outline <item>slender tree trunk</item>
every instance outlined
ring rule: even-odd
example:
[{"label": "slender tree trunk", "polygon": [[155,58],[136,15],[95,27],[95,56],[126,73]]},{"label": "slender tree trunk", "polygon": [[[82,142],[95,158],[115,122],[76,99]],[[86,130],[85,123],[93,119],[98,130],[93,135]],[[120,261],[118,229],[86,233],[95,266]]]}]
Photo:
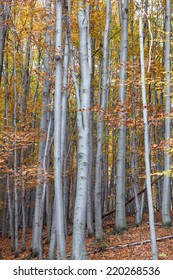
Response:
[{"label": "slender tree trunk", "polygon": [[[136,214],[135,212],[136,220],[136,224],[137,226],[141,224],[142,220],[142,218],[140,208],[140,203],[137,193],[138,195],[138,155],[137,151],[138,147],[137,141],[136,120],[136,107],[138,91],[135,86],[134,84],[135,76],[135,72],[133,73],[132,82],[132,115],[134,124],[132,128],[132,147],[131,160],[132,180],[132,186],[135,198],[135,206]],[[133,16],[134,12],[134,8],[132,8],[132,14],[130,22],[131,32],[131,41],[133,53],[132,56],[132,64],[134,70],[135,68],[134,49],[134,28],[133,21],[134,17]]]},{"label": "slender tree trunk", "polygon": [[15,224],[14,222],[15,230],[15,257],[18,257],[19,253],[18,252],[18,212],[18,197],[17,178],[17,78],[16,73],[17,75],[16,66],[16,51],[17,53],[16,46],[16,40],[15,36],[16,36],[14,33],[14,102],[13,117],[14,135],[14,208]]},{"label": "slender tree trunk", "polygon": [[151,178],[150,163],[150,159],[149,134],[148,121],[147,102],[146,95],[145,74],[144,53],[143,36],[142,15],[143,15],[142,10],[142,4],[141,0],[139,0],[139,33],[140,39],[139,37],[140,43],[140,53],[141,73],[141,85],[142,95],[143,111],[144,131],[145,152],[145,158],[146,176],[147,192],[148,202],[149,214],[150,232],[151,236],[152,252],[152,258],[157,261],[157,253],[156,238],[154,222],[154,218],[153,205],[151,187]]},{"label": "slender tree trunk", "polygon": [[23,169],[24,161],[24,148],[22,148],[21,151],[21,168],[22,176],[21,174],[22,178],[22,202],[21,200],[22,208],[22,251],[25,251],[26,249],[26,215],[25,198],[26,194],[25,189],[25,183],[23,174],[24,168]]},{"label": "slender tree trunk", "polygon": [[97,142],[96,161],[96,165],[95,186],[95,200],[94,198],[95,206],[95,234],[97,241],[101,240],[103,238],[102,221],[101,195],[102,193],[101,189],[102,183],[102,150],[103,139],[104,129],[104,123],[103,119],[104,115],[104,111],[107,107],[106,102],[107,104],[108,86],[107,82],[108,80],[108,39],[110,23],[111,11],[111,1],[109,0],[106,3],[106,21],[104,35],[103,56],[103,68],[102,83],[102,87],[101,108],[98,116],[97,127]]},{"label": "slender tree trunk", "polygon": [[66,31],[65,42],[64,52],[63,69],[63,80],[62,105],[62,112],[61,131],[61,158],[62,162],[63,184],[63,190],[64,210],[64,214],[65,232],[67,236],[67,213],[68,197],[68,186],[66,178],[67,158],[67,145],[68,139],[67,141],[68,136],[67,129],[67,116],[68,118],[67,111],[67,93],[68,73],[68,67],[69,55],[69,51],[68,36]]},{"label": "slender tree trunk", "polygon": [[57,239],[56,228],[55,211],[55,200],[54,198],[53,210],[52,221],[51,236],[49,249],[48,258],[50,260],[55,260],[56,256],[56,247],[57,241],[56,243]]},{"label": "slender tree trunk", "polygon": [[79,45],[80,59],[81,83],[80,93],[80,97],[77,96],[78,110],[77,116],[78,136],[77,159],[77,179],[76,192],[74,212],[73,227],[72,252],[72,259],[79,260],[86,259],[85,238],[86,212],[87,194],[88,172],[89,156],[88,158],[89,150],[89,114],[88,110],[90,106],[90,90],[91,86],[90,81],[90,74],[88,58],[87,39],[87,34],[88,22],[86,18],[84,7],[84,1],[79,1],[78,14],[79,39],[80,43]]},{"label": "slender tree trunk", "polygon": [[171,44],[170,38],[171,34],[171,2],[170,0],[166,0],[166,39],[165,60],[166,82],[166,87],[165,108],[165,141],[166,141],[164,157],[164,169],[166,173],[164,176],[163,188],[164,188],[163,192],[162,203],[162,220],[163,226],[167,227],[171,225],[170,210],[170,175],[171,161],[171,157],[169,153],[168,152],[170,148],[170,144],[169,143],[171,136],[171,121],[170,117],[171,95]]},{"label": "slender tree trunk", "polygon": [[[11,201],[10,179],[10,175],[9,171],[10,167],[9,146],[9,141],[5,144],[7,145],[6,160],[6,171],[7,169],[6,176],[6,186],[7,198],[9,217],[9,235],[11,239],[11,249],[13,252],[15,247],[14,244],[14,230],[13,217]],[[4,82],[5,100],[5,108],[4,113],[5,125],[5,129],[8,129],[9,127],[9,95],[8,76],[8,70],[9,72],[8,66],[9,64],[8,59],[8,55],[6,56],[5,65]],[[5,220],[3,224],[5,225]]]},{"label": "slender tree trunk", "polygon": [[[103,197],[102,204],[102,214],[108,211],[107,206],[108,188],[108,178],[109,170],[108,172],[109,166],[109,157],[108,153],[109,145],[109,129],[107,123],[105,125],[105,136],[106,140],[104,146],[105,146],[103,158],[103,178],[102,189],[103,187],[102,196]],[[107,99],[107,103],[108,105],[108,101]],[[106,109],[108,109],[107,107]]]},{"label": "slender tree trunk", "polygon": [[62,1],[58,0],[56,2],[56,40],[55,49],[56,47],[55,54],[56,63],[55,70],[55,85],[54,108],[54,176],[55,194],[56,210],[55,217],[56,221],[57,241],[58,255],[58,259],[66,259],[65,237],[64,216],[63,198],[62,187],[62,169],[61,146],[61,124],[62,112],[61,108],[62,100],[62,92],[61,94],[62,86]]},{"label": "slender tree trunk", "polygon": [[[94,190],[93,173],[93,152],[94,154],[93,147],[93,113],[91,110],[89,113],[89,162],[88,179],[87,198],[87,227],[88,235],[89,237],[93,236],[94,232],[94,227],[93,218],[94,214],[93,212],[94,208],[93,199]],[[92,95],[90,101],[91,107],[93,106],[93,102]],[[91,88],[91,94],[93,93]]]},{"label": "slender tree trunk", "polygon": [[[1,233],[3,237],[5,237],[7,232],[6,221],[7,221],[8,209],[8,198],[7,194],[8,195],[7,191],[5,191],[3,197],[2,196],[3,200],[3,205],[2,220],[2,225],[1,227],[2,233]],[[9,236],[11,236],[12,238],[11,233],[11,228],[9,231]],[[11,245],[11,249],[12,251],[12,247]],[[6,184],[7,186],[7,181]],[[12,239],[11,240],[12,242]]]},{"label": "slender tree trunk", "polygon": [[118,154],[117,165],[116,188],[116,205],[115,226],[115,232],[120,232],[127,229],[125,210],[125,171],[126,165],[125,167],[126,149],[126,119],[124,111],[125,111],[126,89],[126,69],[127,65],[128,45],[128,0],[125,0],[122,9],[122,21],[121,32],[120,55],[120,67],[119,80],[120,78],[119,85],[119,99],[123,107],[119,113],[119,117],[118,138]]},{"label": "slender tree trunk", "polygon": [[6,2],[6,4],[5,4],[0,3],[0,84],[1,86],[2,73],[3,69],[4,51],[6,36],[7,28],[8,24],[7,21],[9,18],[10,13],[11,5],[12,0],[8,0],[8,1],[4,1],[4,3]]},{"label": "slender tree trunk", "polygon": [[[45,147],[44,155],[43,160],[43,178],[42,193],[42,197],[41,208],[40,213],[41,211],[40,220],[40,226],[39,230],[40,230],[39,236],[42,237],[43,226],[44,218],[44,213],[45,199],[46,193],[48,190],[48,175],[49,161],[51,145],[50,141],[51,137],[52,119],[53,119],[52,114],[53,113],[50,113],[50,117],[48,125],[46,142]],[[39,258],[42,259],[43,255],[42,245],[39,252]]]},{"label": "slender tree trunk", "polygon": [[[48,106],[49,101],[50,83],[50,57],[49,53],[50,41],[50,36],[48,28],[49,19],[48,15],[46,19],[47,23],[45,38],[45,43],[46,47],[44,57],[44,64],[45,78],[43,83],[42,102],[42,110],[40,124],[41,138],[39,142],[38,163],[38,177],[36,190],[35,201],[35,208],[33,224],[32,241],[32,251],[34,256],[37,256],[40,251],[40,256],[41,258],[42,246],[42,238],[41,221],[43,213],[42,210],[42,196],[43,190],[42,185],[44,181],[45,174],[43,174],[43,163],[46,141],[47,128]],[[48,13],[49,13],[50,5],[50,0],[46,0],[46,8],[48,9]]]},{"label": "slender tree trunk", "polygon": [[[89,161],[88,178],[87,197],[87,226],[88,236],[92,236],[94,234],[93,211],[94,206],[93,203],[93,197],[94,191],[93,186],[94,188],[93,177],[93,152],[94,154],[93,147],[93,120],[94,122],[93,116],[93,112],[89,110]],[[94,90],[92,84],[92,80],[94,76],[94,70],[92,54],[92,50],[93,44],[91,44],[90,29],[89,19],[90,9],[92,9],[92,5],[87,5],[86,8],[86,15],[88,22],[87,34],[88,44],[88,60],[90,72],[91,80],[91,87],[90,102],[90,106],[92,107],[94,103],[93,97],[94,95]]]}]

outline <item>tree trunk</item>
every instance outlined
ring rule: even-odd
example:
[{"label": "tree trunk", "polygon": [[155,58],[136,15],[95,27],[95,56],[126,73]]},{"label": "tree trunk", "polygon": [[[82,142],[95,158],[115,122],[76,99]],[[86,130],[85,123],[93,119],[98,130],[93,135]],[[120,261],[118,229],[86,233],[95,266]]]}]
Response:
[{"label": "tree trunk", "polygon": [[14,33],[14,102],[13,117],[14,135],[14,217],[15,237],[15,257],[18,257],[19,253],[18,252],[18,213],[18,196],[17,179],[17,78],[16,73],[17,75],[16,66],[16,51],[17,53],[16,46],[16,40],[15,36],[16,36]]},{"label": "tree trunk", "polygon": [[125,111],[126,90],[126,73],[128,49],[128,0],[125,0],[122,9],[122,22],[121,31],[120,54],[120,61],[119,84],[119,99],[123,108],[121,110],[119,113],[119,117],[118,138],[118,154],[117,165],[116,188],[116,208],[115,223],[115,227],[114,232],[120,232],[127,229],[125,209],[125,171],[126,165],[125,167],[126,147],[126,119],[124,111]]},{"label": "tree trunk", "polygon": [[163,226],[167,227],[171,225],[170,210],[170,175],[171,161],[171,157],[169,153],[170,146],[169,142],[171,137],[171,121],[170,117],[171,95],[171,46],[170,42],[171,30],[171,2],[170,0],[166,0],[166,37],[165,62],[166,82],[166,86],[165,107],[165,140],[166,142],[164,156],[164,169],[166,173],[164,176],[163,188],[164,188],[162,200],[162,220]]},{"label": "tree trunk", "polygon": [[7,29],[7,25],[8,25],[7,21],[9,18],[10,13],[11,5],[12,0],[8,0],[6,4],[4,4],[0,3],[0,86],[1,84],[1,83],[3,67],[4,52],[5,42]]},{"label": "tree trunk", "polygon": [[149,136],[148,119],[147,104],[146,93],[145,76],[144,53],[143,36],[142,15],[143,15],[142,10],[142,4],[141,0],[139,0],[139,33],[140,39],[139,37],[140,43],[140,53],[141,73],[141,86],[142,94],[143,112],[144,132],[145,152],[145,158],[146,176],[147,192],[148,202],[149,214],[150,232],[151,236],[152,252],[152,256],[154,260],[157,260],[157,254],[156,237],[154,223],[153,202],[152,202],[151,181],[150,160],[150,156],[149,151],[150,153],[149,142]]},{"label": "tree trunk", "polygon": [[77,159],[77,179],[76,192],[74,212],[73,227],[72,252],[72,259],[79,260],[86,259],[85,238],[86,213],[87,191],[88,176],[89,152],[89,118],[90,96],[90,73],[88,60],[87,37],[87,32],[88,24],[85,13],[84,6],[84,1],[79,1],[78,18],[78,22],[80,42],[79,46],[80,58],[81,84],[80,92],[80,96],[81,97],[77,96],[78,103],[77,124],[78,130],[78,136]]},{"label": "tree trunk", "polygon": [[103,66],[102,85],[102,89],[101,106],[100,111],[98,115],[97,126],[97,141],[96,162],[95,187],[95,200],[94,198],[95,206],[95,234],[97,241],[101,240],[103,238],[102,221],[102,215],[101,198],[102,190],[101,192],[102,180],[102,146],[103,142],[104,126],[104,119],[103,121],[104,113],[104,109],[105,111],[107,107],[108,83],[107,85],[108,75],[108,39],[110,23],[111,9],[111,1],[109,0],[106,3],[106,21],[104,35],[103,56]]},{"label": "tree trunk", "polygon": [[[89,111],[89,164],[88,177],[87,198],[87,226],[88,236],[90,236],[91,237],[94,233],[94,227],[93,218],[94,214],[93,212],[94,208],[93,201],[94,188],[93,175],[93,159],[94,155],[93,146],[93,137],[94,139],[93,132],[94,132],[93,127],[93,122],[94,120],[92,111]],[[92,50],[93,44],[91,43],[90,30],[89,18],[90,10],[92,10],[92,5],[87,5],[86,8],[86,17],[88,21],[87,35],[88,43],[88,60],[90,72],[91,82],[91,86],[90,103],[91,109],[94,104],[94,89],[92,85],[92,80],[94,77],[94,70],[92,54]]]},{"label": "tree trunk", "polygon": [[[43,190],[42,186],[44,181],[45,174],[43,174],[43,164],[44,156],[46,141],[47,128],[48,124],[47,125],[48,113],[49,94],[50,90],[50,57],[49,53],[50,43],[50,36],[48,28],[49,19],[48,15],[46,18],[47,24],[45,36],[45,41],[46,47],[44,57],[44,64],[45,78],[43,83],[42,102],[42,111],[41,115],[40,126],[41,138],[39,142],[38,161],[38,177],[35,198],[35,208],[33,224],[32,241],[32,251],[34,256],[37,256],[40,252],[40,256],[41,258],[42,246],[42,238],[41,221],[43,213],[42,212],[42,196]],[[50,10],[50,0],[46,0],[46,8]]]},{"label": "tree trunk", "polygon": [[[132,147],[131,160],[132,180],[132,186],[135,198],[135,208],[136,212],[135,214],[136,218],[136,222],[135,220],[137,226],[141,224],[142,220],[142,218],[140,208],[140,201],[138,197],[138,155],[137,151],[138,147],[137,140],[136,118],[136,107],[138,90],[135,86],[134,84],[135,76],[135,72],[133,72],[132,83],[132,115],[134,123],[133,127],[132,128]],[[132,65],[134,70],[135,68],[134,48],[134,22],[134,8],[132,8],[132,13],[130,22],[131,34],[131,41],[133,53],[132,54]]]},{"label": "tree trunk", "polygon": [[62,185],[62,169],[61,146],[61,135],[63,132],[61,131],[62,111],[61,107],[62,101],[62,0],[56,0],[56,30],[55,57],[56,61],[55,72],[55,85],[54,108],[54,175],[55,197],[55,205],[56,203],[55,209],[56,209],[55,213],[56,227],[57,239],[58,259],[66,259],[65,237],[64,216],[63,198]]}]

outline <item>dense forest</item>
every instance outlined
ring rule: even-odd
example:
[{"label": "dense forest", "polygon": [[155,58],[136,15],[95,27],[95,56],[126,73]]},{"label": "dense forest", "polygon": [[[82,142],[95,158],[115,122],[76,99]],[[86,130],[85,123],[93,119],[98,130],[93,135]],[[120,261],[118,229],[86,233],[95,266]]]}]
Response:
[{"label": "dense forest", "polygon": [[[155,214],[159,215],[159,222],[165,234],[171,226],[173,203],[173,167],[171,161],[173,150],[172,128],[173,104],[171,63],[172,59],[172,0],[29,0],[0,0],[0,7],[0,193],[0,251],[3,251],[3,239],[8,237],[11,254],[18,258],[28,249],[26,233],[30,230],[30,258],[44,259],[45,243],[48,249],[46,258],[64,260],[69,258],[75,260],[87,259],[86,238],[92,238],[100,247],[104,247],[105,230],[104,219],[113,223],[111,234],[118,236],[130,230],[128,224],[129,217],[133,218],[134,229],[142,228],[144,219],[149,225],[152,259],[158,259],[157,238],[155,220]],[[70,258],[67,253],[67,240],[70,235],[71,239]]]}]

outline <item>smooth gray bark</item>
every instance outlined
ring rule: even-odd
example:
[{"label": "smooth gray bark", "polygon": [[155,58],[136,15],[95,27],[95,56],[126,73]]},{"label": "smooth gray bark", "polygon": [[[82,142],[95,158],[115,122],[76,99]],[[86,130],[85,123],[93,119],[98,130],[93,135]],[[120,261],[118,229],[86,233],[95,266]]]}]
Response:
[{"label": "smooth gray bark", "polygon": [[[6,164],[7,173],[6,178],[6,186],[7,198],[9,217],[9,235],[11,238],[11,250],[14,251],[14,228],[12,208],[11,197],[10,180],[10,176],[9,172],[10,166],[9,147],[9,143],[7,141],[7,145]],[[5,111],[4,109],[5,128],[8,129],[9,123],[9,95],[8,76],[8,55],[7,55],[5,63],[4,83],[5,99]],[[6,224],[4,220],[3,222],[4,228]],[[6,195],[5,196],[6,198]],[[2,229],[3,231],[3,228]]]},{"label": "smooth gray bark", "polygon": [[[33,224],[32,239],[32,249],[33,255],[38,255],[38,253],[40,253],[40,257],[41,259],[42,245],[42,236],[41,221],[43,213],[42,210],[42,196],[43,190],[42,185],[44,181],[45,174],[43,172],[43,164],[44,156],[46,141],[47,130],[48,122],[47,124],[48,114],[48,108],[50,88],[50,64],[49,66],[50,60],[49,52],[50,42],[50,36],[48,28],[49,18],[48,16],[46,17],[47,25],[45,36],[45,44],[46,46],[44,56],[44,64],[45,78],[43,83],[42,102],[42,108],[40,124],[40,131],[41,137],[39,142],[38,161],[38,177],[35,198],[35,208]],[[46,7],[44,8],[50,9],[50,0],[46,0]]]},{"label": "smooth gray bark", "polygon": [[76,193],[74,211],[73,228],[72,251],[72,259],[79,260],[86,259],[85,238],[86,212],[87,194],[88,172],[88,168],[89,160],[88,156],[89,152],[89,114],[88,110],[90,106],[90,74],[88,58],[87,39],[87,33],[88,23],[85,12],[84,5],[84,1],[80,1],[79,4],[78,15],[79,39],[80,64],[81,82],[80,93],[80,97],[76,96],[79,103],[77,117],[78,136],[77,159],[77,178]]},{"label": "smooth gray bark", "polygon": [[61,132],[62,111],[61,107],[62,101],[62,1],[58,0],[56,2],[56,21],[55,54],[55,58],[56,62],[55,69],[55,85],[54,108],[54,176],[55,198],[55,205],[56,203],[55,210],[56,208],[55,215],[56,225],[57,241],[58,259],[66,259],[66,249],[65,238],[64,215],[63,199],[62,184],[62,169],[61,146],[61,136],[62,130]]},{"label": "smooth gray bark", "polygon": [[[94,233],[94,225],[93,218],[94,214],[93,212],[94,208],[93,201],[94,200],[93,196],[94,192],[93,171],[93,159],[94,155],[93,146],[93,137],[94,139],[93,132],[94,132],[93,127],[93,120],[94,122],[93,116],[93,112],[89,110],[89,162],[88,177],[87,198],[87,226],[88,236],[92,236]],[[92,5],[87,5],[86,8],[86,17],[88,21],[87,35],[88,53],[88,60],[90,72],[91,80],[91,87],[90,102],[90,106],[92,107],[94,103],[94,89],[92,85],[92,80],[94,76],[94,71],[92,54],[92,50],[93,44],[91,44],[90,27],[89,18],[90,10],[92,9]]]},{"label": "smooth gray bark", "polygon": [[[93,168],[94,160],[93,139],[93,131],[94,133],[93,126],[93,112],[90,111],[89,114],[89,162],[88,179],[87,198],[87,226],[88,236],[93,236],[94,232],[94,221],[93,223],[94,217],[94,206],[93,202],[94,198],[93,199],[94,193],[94,187],[93,176],[94,172]],[[91,89],[91,96],[90,103],[91,107],[93,106],[92,87]]]},{"label": "smooth gray bark", "polygon": [[95,234],[96,238],[99,242],[103,237],[102,222],[102,215],[101,198],[102,190],[101,192],[102,180],[102,146],[103,142],[104,126],[104,119],[103,121],[104,114],[104,110],[106,110],[107,106],[108,84],[108,39],[110,23],[111,11],[111,1],[109,0],[106,3],[106,20],[104,34],[103,55],[103,66],[102,83],[102,87],[101,106],[99,114],[98,112],[97,131],[97,142],[96,161],[96,165],[95,186],[95,194],[94,198],[95,206]]},{"label": "smooth gray bark", "polygon": [[[25,251],[26,249],[26,216],[25,199],[26,194],[25,190],[25,186],[24,177],[22,173],[22,202],[21,200],[22,208],[22,251]],[[21,160],[22,172],[23,174],[24,168],[23,170],[24,158],[24,150],[22,147],[21,152]]]},{"label": "smooth gray bark", "polygon": [[[135,76],[135,72],[133,73],[132,82],[132,116],[134,123],[133,127],[132,128],[132,147],[131,160],[132,180],[132,186],[135,198],[135,214],[136,220],[135,222],[137,226],[141,224],[142,220],[142,218],[140,206],[140,202],[137,193],[138,195],[138,155],[137,151],[138,147],[137,139],[136,120],[136,107],[138,91],[134,84]],[[133,53],[132,56],[132,65],[134,70],[135,68],[134,49],[134,17],[132,17],[130,21],[131,35],[131,41]],[[132,11],[133,14],[134,10],[134,8]]]},{"label": "smooth gray bark", "polygon": [[67,120],[68,116],[67,109],[67,94],[68,74],[68,69],[69,55],[69,51],[68,36],[66,31],[65,42],[64,52],[63,69],[63,83],[62,102],[62,112],[61,131],[61,157],[62,163],[63,169],[62,167],[63,177],[63,190],[64,210],[64,214],[65,230],[66,236],[67,234],[67,212],[68,210],[66,206],[68,205],[68,188],[66,172],[67,164],[67,144],[68,140],[67,127]]},{"label": "smooth gray bark", "polygon": [[[44,214],[45,200],[46,194],[48,191],[48,179],[49,161],[50,160],[49,158],[51,146],[52,144],[50,140],[52,136],[51,134],[52,126],[52,118],[53,120],[52,112],[50,112],[50,117],[47,130],[47,135],[46,139],[44,155],[43,160],[43,173],[42,198],[40,213],[40,229],[39,227],[40,232],[39,235],[41,239],[42,237],[43,226]],[[43,252],[42,247],[41,245],[39,252],[39,257],[41,260],[43,256]],[[47,209],[47,214],[49,213],[49,209]],[[48,204],[48,201],[47,202]]]},{"label": "smooth gray bark", "polygon": [[16,45],[16,37],[15,30],[13,35],[14,37],[14,74],[13,72],[14,78],[14,87],[13,85],[14,93],[14,100],[13,117],[14,135],[15,139],[14,137],[14,219],[15,237],[15,257],[18,257],[19,254],[18,249],[18,219],[19,221],[18,212],[18,196],[17,177],[17,80],[16,57],[16,52],[17,54]]},{"label": "smooth gray bark", "polygon": [[116,203],[115,226],[115,232],[121,232],[127,228],[126,220],[125,207],[125,172],[126,166],[125,168],[126,146],[126,118],[125,114],[126,108],[125,110],[126,90],[126,72],[128,53],[128,0],[125,0],[122,6],[122,20],[121,31],[120,54],[120,61],[119,84],[119,99],[123,107],[119,113],[118,139],[118,153],[117,164],[116,187]]},{"label": "smooth gray bark", "polygon": [[57,238],[56,233],[56,227],[55,212],[55,200],[54,198],[53,211],[52,220],[51,235],[49,250],[48,257],[49,260],[55,260],[56,256],[56,247],[57,241],[56,243]]},{"label": "smooth gray bark", "polygon": [[165,63],[166,81],[166,85],[165,106],[165,140],[166,142],[164,154],[164,169],[166,173],[164,176],[163,188],[162,205],[162,222],[163,226],[170,226],[171,224],[170,209],[170,175],[171,161],[171,157],[169,153],[168,153],[170,146],[169,142],[171,137],[171,121],[170,117],[171,97],[171,44],[171,40],[170,42],[171,36],[171,2],[170,0],[166,0],[166,32],[165,53]]},{"label": "smooth gray bark", "polygon": [[146,94],[145,73],[145,65],[144,54],[143,33],[142,18],[143,14],[142,9],[142,2],[143,1],[139,0],[139,31],[140,49],[140,53],[141,73],[141,88],[142,94],[143,112],[144,132],[145,152],[145,159],[146,177],[147,193],[148,203],[149,215],[150,233],[151,237],[152,253],[152,258],[157,261],[157,251],[156,238],[154,222],[153,201],[152,201],[151,180],[150,159],[150,154],[149,137],[148,118],[147,101]]}]

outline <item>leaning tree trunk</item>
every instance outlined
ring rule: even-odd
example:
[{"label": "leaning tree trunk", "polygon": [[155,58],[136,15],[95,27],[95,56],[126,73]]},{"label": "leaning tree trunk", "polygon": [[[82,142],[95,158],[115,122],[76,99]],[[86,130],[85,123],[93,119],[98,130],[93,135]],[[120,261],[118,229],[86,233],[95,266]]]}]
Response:
[{"label": "leaning tree trunk", "polygon": [[84,8],[84,1],[80,1],[78,9],[78,22],[80,42],[79,46],[80,58],[81,84],[80,92],[80,96],[76,96],[78,105],[77,121],[78,133],[77,161],[77,179],[76,194],[74,211],[73,228],[72,251],[72,259],[79,260],[86,259],[85,238],[86,211],[87,194],[88,174],[89,150],[89,118],[90,96],[90,73],[88,60],[87,39],[87,30],[88,24]]},{"label": "leaning tree trunk", "polygon": [[122,6],[122,17],[121,32],[120,55],[120,62],[119,85],[119,99],[123,107],[119,113],[119,117],[118,138],[118,154],[117,165],[116,188],[116,208],[115,223],[115,227],[114,232],[120,232],[127,229],[125,209],[125,169],[126,141],[126,118],[124,113],[125,109],[126,91],[126,73],[128,50],[128,0],[125,0]]},{"label": "leaning tree trunk", "polygon": [[134,25],[133,27],[134,19],[134,15],[133,17],[134,12],[134,8],[132,8],[132,14],[130,22],[131,34],[132,55],[132,65],[133,69],[132,84],[132,116],[134,124],[133,123],[132,132],[132,144],[131,161],[132,181],[132,186],[134,194],[135,200],[135,208],[136,214],[135,212],[136,221],[135,219],[136,227],[140,225],[142,221],[142,218],[140,206],[140,201],[138,195],[138,155],[137,151],[138,147],[137,142],[137,138],[136,119],[136,107],[138,90],[135,85],[134,83],[135,79],[135,65],[134,46]]},{"label": "leaning tree trunk", "polygon": [[170,226],[171,224],[170,211],[170,176],[171,158],[169,153],[168,152],[170,146],[169,142],[171,137],[171,121],[170,116],[171,94],[171,46],[170,42],[171,24],[171,2],[170,0],[166,0],[166,41],[165,46],[166,44],[165,55],[165,60],[166,82],[166,87],[165,108],[165,138],[166,144],[164,158],[164,169],[166,173],[164,176],[163,188],[164,188],[163,192],[162,203],[162,220],[163,226]]}]

